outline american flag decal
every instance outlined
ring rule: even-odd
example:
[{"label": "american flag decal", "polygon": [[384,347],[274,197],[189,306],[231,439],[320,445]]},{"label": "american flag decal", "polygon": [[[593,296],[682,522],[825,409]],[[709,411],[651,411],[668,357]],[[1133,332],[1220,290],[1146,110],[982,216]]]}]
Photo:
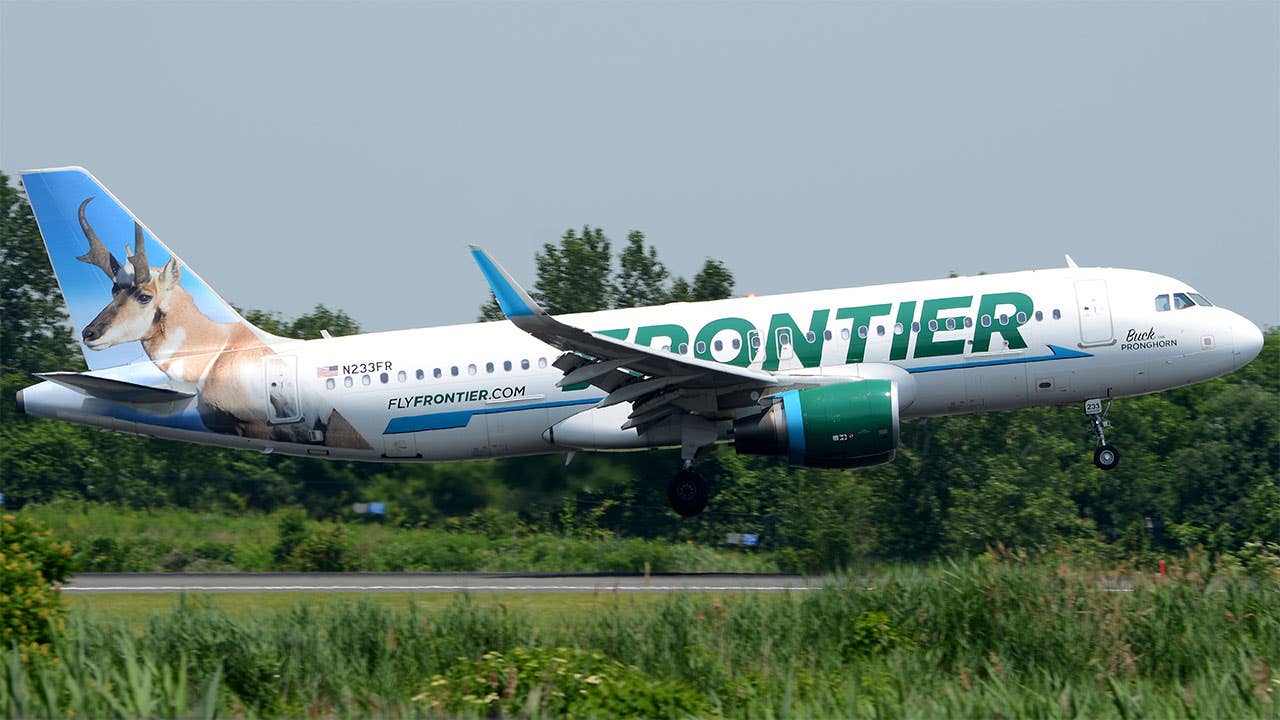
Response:
[{"label": "american flag decal", "polygon": [[338,375],[339,366],[335,365],[330,366],[317,367],[317,377],[333,377]]}]

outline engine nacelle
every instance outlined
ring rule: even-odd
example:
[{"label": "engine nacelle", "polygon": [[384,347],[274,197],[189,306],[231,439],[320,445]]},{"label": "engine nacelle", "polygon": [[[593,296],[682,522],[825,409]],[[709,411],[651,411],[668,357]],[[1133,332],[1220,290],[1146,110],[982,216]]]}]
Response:
[{"label": "engine nacelle", "polygon": [[859,467],[889,462],[894,458],[899,439],[899,404],[896,384],[889,380],[866,380],[783,392],[760,414],[737,420],[734,424],[734,442],[737,452],[744,454],[787,456],[790,464],[798,466],[841,468]]}]

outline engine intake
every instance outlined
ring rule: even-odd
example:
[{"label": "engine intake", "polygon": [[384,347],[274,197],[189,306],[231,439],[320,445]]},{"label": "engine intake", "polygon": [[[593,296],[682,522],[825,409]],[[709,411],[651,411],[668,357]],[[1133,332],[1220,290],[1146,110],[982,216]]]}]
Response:
[{"label": "engine intake", "polygon": [[890,380],[867,380],[784,392],[762,413],[734,421],[734,448],[741,454],[786,456],[791,464],[797,466],[840,468],[860,467],[888,462],[894,458],[899,440],[899,405],[896,385]]}]

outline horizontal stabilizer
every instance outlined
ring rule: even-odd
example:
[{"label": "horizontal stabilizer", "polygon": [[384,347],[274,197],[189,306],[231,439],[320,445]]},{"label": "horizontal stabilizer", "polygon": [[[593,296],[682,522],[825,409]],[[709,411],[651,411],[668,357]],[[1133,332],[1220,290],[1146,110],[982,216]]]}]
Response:
[{"label": "horizontal stabilizer", "polygon": [[37,377],[50,381],[89,396],[116,402],[135,403],[159,403],[185,399],[192,397],[193,393],[138,384],[125,381],[72,372],[50,372],[46,373],[36,373]]}]

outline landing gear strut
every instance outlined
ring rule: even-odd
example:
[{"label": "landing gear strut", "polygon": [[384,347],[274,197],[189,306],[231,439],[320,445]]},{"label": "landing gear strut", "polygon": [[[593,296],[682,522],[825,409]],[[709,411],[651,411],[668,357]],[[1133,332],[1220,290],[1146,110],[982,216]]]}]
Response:
[{"label": "landing gear strut", "polygon": [[1085,402],[1085,413],[1089,416],[1090,433],[1095,439],[1097,443],[1093,459],[1094,463],[1098,468],[1109,471],[1115,468],[1119,461],[1119,452],[1115,447],[1107,444],[1104,432],[1105,428],[1111,427],[1111,423],[1105,420],[1105,416],[1109,412],[1111,401],[1107,400],[1105,409],[1101,399],[1092,399]]},{"label": "landing gear strut", "polygon": [[689,464],[681,469],[670,482],[667,488],[667,493],[670,504],[674,511],[683,517],[692,517],[701,513],[706,507],[708,500],[708,492],[706,483],[700,475]]}]

